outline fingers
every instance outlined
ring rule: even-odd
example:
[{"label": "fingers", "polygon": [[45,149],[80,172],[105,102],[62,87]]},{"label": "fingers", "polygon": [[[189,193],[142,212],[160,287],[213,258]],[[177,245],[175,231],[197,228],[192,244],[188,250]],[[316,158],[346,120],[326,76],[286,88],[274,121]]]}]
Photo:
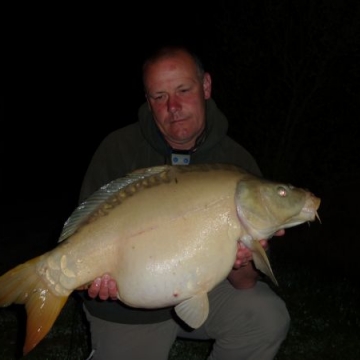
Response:
[{"label": "fingers", "polygon": [[88,295],[92,298],[96,298],[98,296],[100,288],[101,282],[101,278],[96,278],[93,282],[88,289]]},{"label": "fingers", "polygon": [[[251,250],[246,247],[240,240],[238,244],[236,259],[233,266],[233,269],[238,269],[241,267],[247,266],[252,259],[252,254]],[[262,247],[266,250],[268,250],[269,246],[268,241],[265,239],[259,241]],[[283,235],[284,231],[285,230],[280,230],[278,231],[279,235]]]},{"label": "fingers", "polygon": [[110,276],[106,274],[102,276],[99,292],[99,298],[103,300],[107,300],[109,297],[109,292],[108,285],[110,278]]},{"label": "fingers", "polygon": [[277,231],[274,235],[275,236],[283,236],[285,234],[285,230],[283,229],[281,229]]},{"label": "fingers", "polygon": [[115,281],[116,280],[111,279],[109,275],[107,273],[100,278],[100,277],[95,279],[92,283],[88,289],[88,294],[91,298],[95,298],[98,297],[102,300],[106,300],[110,299],[115,300],[117,299],[117,285]]},{"label": "fingers", "polygon": [[233,267],[233,269],[239,269],[240,267],[247,266],[248,264],[252,259],[252,254],[250,250],[241,242],[238,243],[238,248],[235,261]]},{"label": "fingers", "polygon": [[269,246],[268,240],[261,240],[259,241],[261,245],[264,249],[264,250],[268,250]]},{"label": "fingers", "polygon": [[109,298],[113,300],[117,300],[118,298],[117,293],[118,293],[117,289],[117,285],[115,280],[111,279],[110,279],[108,283],[108,288]]}]

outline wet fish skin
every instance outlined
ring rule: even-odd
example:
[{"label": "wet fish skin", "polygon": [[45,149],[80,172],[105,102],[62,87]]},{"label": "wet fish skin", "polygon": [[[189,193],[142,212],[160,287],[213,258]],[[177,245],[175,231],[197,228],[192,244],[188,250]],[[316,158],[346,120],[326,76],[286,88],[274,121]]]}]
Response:
[{"label": "wet fish skin", "polygon": [[257,240],[269,238],[279,229],[294,226],[315,219],[321,201],[308,191],[256,177],[237,167],[229,165],[215,164],[216,165],[162,166],[138,170],[103,187],[75,210],[65,224],[57,248],[10,270],[0,277],[0,306],[7,306],[13,303],[25,304],[28,316],[24,355],[32,350],[47,334],[72,291],[107,272],[117,281],[120,300],[133,307],[156,308],[174,305],[178,316],[191,326],[197,328],[206,320],[208,313],[208,292],[228,275],[235,261],[238,240],[242,242],[252,250],[255,266],[277,283],[266,254]]}]

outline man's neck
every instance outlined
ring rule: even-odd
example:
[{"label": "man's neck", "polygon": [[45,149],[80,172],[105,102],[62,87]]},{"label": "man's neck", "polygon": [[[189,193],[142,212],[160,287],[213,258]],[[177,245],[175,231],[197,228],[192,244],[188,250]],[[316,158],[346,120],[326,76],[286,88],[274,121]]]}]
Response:
[{"label": "man's neck", "polygon": [[195,143],[195,139],[194,141],[185,143],[180,143],[168,142],[168,144],[172,149],[176,150],[187,151],[192,151],[190,150],[194,148],[196,141]]},{"label": "man's neck", "polygon": [[205,141],[206,135],[206,131],[204,128],[201,133],[195,138],[185,143],[182,143],[167,141],[168,144],[173,150],[189,151],[189,152],[196,151],[197,147]]}]

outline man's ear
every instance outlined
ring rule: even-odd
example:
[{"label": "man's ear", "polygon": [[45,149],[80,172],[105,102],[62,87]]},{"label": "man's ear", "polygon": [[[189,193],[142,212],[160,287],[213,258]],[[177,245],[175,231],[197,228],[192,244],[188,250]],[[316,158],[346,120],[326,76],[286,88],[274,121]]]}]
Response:
[{"label": "man's ear", "polygon": [[205,99],[209,99],[211,96],[212,84],[211,75],[208,73],[204,73],[203,85],[204,95]]}]

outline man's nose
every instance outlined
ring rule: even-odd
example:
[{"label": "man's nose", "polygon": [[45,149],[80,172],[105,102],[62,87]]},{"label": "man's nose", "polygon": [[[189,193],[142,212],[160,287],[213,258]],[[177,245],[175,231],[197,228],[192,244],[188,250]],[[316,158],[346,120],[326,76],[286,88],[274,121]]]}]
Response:
[{"label": "man's nose", "polygon": [[168,111],[171,113],[175,113],[181,109],[181,105],[176,96],[169,96],[168,101]]}]

